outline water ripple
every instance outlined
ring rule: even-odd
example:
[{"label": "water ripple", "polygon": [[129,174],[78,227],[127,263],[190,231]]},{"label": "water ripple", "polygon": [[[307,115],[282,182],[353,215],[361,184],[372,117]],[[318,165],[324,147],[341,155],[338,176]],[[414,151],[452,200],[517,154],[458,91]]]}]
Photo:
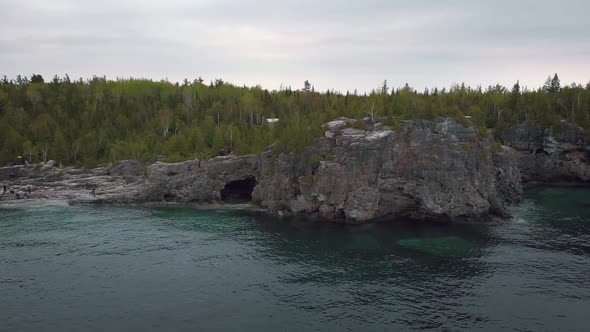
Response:
[{"label": "water ripple", "polygon": [[245,206],[229,209],[225,207],[201,208],[184,206],[142,207],[107,207],[71,206],[55,202],[38,202],[23,204],[0,204],[0,319],[6,330],[108,330],[114,326],[126,330],[277,330],[366,331],[426,329],[431,330],[562,330],[585,331],[590,294],[590,216],[587,210],[573,203],[590,196],[588,191],[560,189],[540,190],[528,192],[525,203],[514,208],[515,220],[509,222],[453,225],[445,227],[412,223],[385,223],[352,227],[292,218],[277,218]]}]

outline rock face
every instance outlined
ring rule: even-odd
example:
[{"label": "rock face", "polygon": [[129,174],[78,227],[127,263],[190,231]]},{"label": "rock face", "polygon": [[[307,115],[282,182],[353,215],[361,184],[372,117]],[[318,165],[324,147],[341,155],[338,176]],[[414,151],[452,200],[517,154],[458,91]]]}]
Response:
[{"label": "rock face", "polygon": [[218,202],[231,197],[251,198],[254,203],[265,209],[276,213],[305,214],[348,223],[359,223],[382,218],[402,217],[416,219],[451,220],[505,214],[505,206],[518,200],[522,192],[518,158],[513,149],[504,146],[500,152],[492,153],[490,140],[480,136],[474,126],[464,127],[451,118],[439,118],[433,121],[417,120],[403,121],[397,130],[365,119],[358,123],[350,119],[340,118],[324,125],[325,135],[302,153],[279,154],[268,151],[259,155],[218,157],[208,160],[193,160],[177,163],[156,163],[149,165],[134,161],[125,161],[115,166],[108,166],[92,170],[60,169],[53,165],[34,170],[11,183],[18,191],[33,185],[32,197],[65,198],[73,202],[96,203],[191,202],[201,203]]},{"label": "rock face", "polygon": [[353,223],[380,218],[401,216],[418,219],[452,220],[457,218],[504,214],[504,206],[520,197],[521,192],[519,171],[511,150],[507,148],[496,156],[491,155],[489,141],[480,139],[474,127],[464,128],[454,120],[440,118],[435,121],[412,120],[403,122],[400,131],[394,131],[378,124],[372,127],[378,130],[363,130],[350,127],[353,120],[341,118],[325,125],[326,134],[303,155],[288,154],[269,161],[260,167],[264,175],[254,191],[254,201],[270,211],[312,214],[330,219]]},{"label": "rock face", "polygon": [[540,182],[544,183],[563,182],[590,183],[590,150],[583,129],[568,123],[564,123],[557,128],[544,128],[535,122],[526,122],[507,131],[502,138],[504,144],[513,148],[517,153],[522,177],[524,182]]},{"label": "rock face", "polygon": [[209,160],[191,160],[179,163],[155,163],[148,168],[145,189],[133,199],[137,201],[157,201],[196,202],[212,202],[221,201],[221,191],[232,182],[259,176],[258,166],[259,156],[247,156],[233,157],[227,156],[214,158]]},{"label": "rock face", "polygon": [[124,202],[128,201],[127,197],[131,197],[142,190],[143,178],[145,167],[142,163],[135,161],[124,161],[116,166],[109,166],[92,169],[79,169],[70,167],[58,168],[55,162],[42,165],[17,168],[3,169],[0,173],[1,182],[7,185],[14,194],[1,196],[1,200],[20,198],[66,200],[75,203],[80,202],[84,203],[119,202]]}]

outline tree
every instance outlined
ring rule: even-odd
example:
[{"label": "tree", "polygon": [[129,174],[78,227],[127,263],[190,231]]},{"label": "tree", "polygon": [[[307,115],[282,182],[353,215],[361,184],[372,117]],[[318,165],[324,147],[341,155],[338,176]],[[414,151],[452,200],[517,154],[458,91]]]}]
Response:
[{"label": "tree", "polygon": [[0,127],[0,156],[3,162],[9,161],[13,161],[17,155],[22,152],[21,143],[22,145],[22,136],[13,128],[7,124],[2,124]]},{"label": "tree", "polygon": [[218,126],[216,126],[214,133],[212,144],[212,149],[214,153],[218,153],[220,151],[224,150],[226,146],[222,129]]},{"label": "tree", "polygon": [[27,158],[30,163],[34,162],[33,161],[32,157],[34,153],[34,147],[31,141],[29,140],[23,144],[23,154],[28,157]]},{"label": "tree", "polygon": [[35,139],[39,141],[47,141],[52,138],[52,134],[55,128],[56,124],[52,117],[47,113],[42,113],[35,119],[31,125],[31,130]]},{"label": "tree", "polygon": [[48,159],[49,147],[49,143],[44,142],[38,146],[39,151],[41,152],[42,158],[44,163],[46,163]]},{"label": "tree", "polygon": [[311,83],[307,80],[305,80],[304,85],[303,91],[310,91],[311,89]]},{"label": "tree", "polygon": [[166,109],[162,109],[159,113],[159,132],[163,135],[161,136],[166,137],[170,129],[171,123],[172,125],[173,115],[171,111]]},{"label": "tree", "polygon": [[556,72],[552,78],[549,76],[545,82],[543,86],[543,91],[554,94],[558,93],[561,91],[561,87],[560,80]]},{"label": "tree", "polygon": [[524,111],[523,109],[521,101],[521,93],[519,81],[517,81],[514,85],[511,91],[510,100],[509,106],[512,111],[518,113],[521,120],[527,120],[527,117],[525,109]]},{"label": "tree", "polygon": [[380,92],[380,93],[386,95],[384,94],[388,94],[389,88],[387,84],[387,80],[384,80],[384,81],[381,87]]},{"label": "tree", "polygon": [[557,93],[561,91],[560,79],[559,78],[556,72],[554,75],[554,76],[551,81],[551,92],[553,93]]},{"label": "tree", "polygon": [[[393,90],[385,80],[369,94],[356,91],[344,94],[330,89],[318,94],[307,79],[302,90],[293,92],[290,87],[272,91],[256,87],[237,86],[220,80],[213,81],[210,87],[198,79],[181,85],[164,80],[124,79],[109,80],[104,77],[95,77],[90,80],[54,77],[49,83],[34,75],[30,80],[23,76],[0,79],[0,162],[12,161],[16,155],[27,155],[29,160],[48,159],[59,159],[65,163],[90,166],[122,159],[152,159],[163,156],[168,161],[210,156],[231,145],[241,154],[263,152],[274,142],[283,147],[283,151],[301,151],[317,137],[322,135],[321,124],[341,116],[358,119],[368,116],[375,121],[380,121],[379,116],[385,116],[394,124],[401,118],[431,119],[437,116],[451,116],[460,118],[468,113],[479,126],[495,129],[496,135],[520,121],[533,120],[546,127],[555,126],[564,116],[590,133],[590,86],[570,85],[562,87],[558,75],[551,75],[541,89],[531,90],[523,89],[518,81],[510,90],[498,83],[482,91],[481,87],[473,89],[463,84],[453,86],[451,90],[432,88],[419,92],[408,85]],[[272,128],[265,125],[264,118],[280,118],[279,123]]]},{"label": "tree", "polygon": [[44,83],[44,80],[42,76],[37,74],[33,74],[31,77],[30,82],[33,83]]},{"label": "tree", "polygon": [[61,130],[58,128],[55,133],[52,149],[53,147],[53,150],[52,159],[56,160],[56,161],[64,163],[68,161],[68,154],[66,142],[63,134]]}]

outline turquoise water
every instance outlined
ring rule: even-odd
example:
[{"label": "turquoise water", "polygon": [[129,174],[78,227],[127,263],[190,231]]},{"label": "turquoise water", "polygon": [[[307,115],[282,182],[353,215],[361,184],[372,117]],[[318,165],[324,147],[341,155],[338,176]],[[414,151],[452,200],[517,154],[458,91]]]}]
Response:
[{"label": "turquoise water", "polygon": [[587,331],[590,295],[590,189],[536,188],[528,191],[526,201],[512,211],[517,218],[510,222],[461,224],[442,226],[403,222],[348,226],[269,216],[246,206],[200,208],[176,206],[153,207],[71,206],[57,202],[4,203],[0,205],[0,330],[13,331],[159,331],[163,330],[190,331],[220,330],[225,331],[371,331],[424,329],[458,331],[484,330],[553,331]]}]

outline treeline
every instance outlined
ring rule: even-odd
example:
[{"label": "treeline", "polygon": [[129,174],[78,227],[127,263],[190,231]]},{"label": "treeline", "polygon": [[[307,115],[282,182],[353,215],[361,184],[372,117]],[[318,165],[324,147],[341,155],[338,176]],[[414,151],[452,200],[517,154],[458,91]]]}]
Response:
[{"label": "treeline", "polygon": [[[225,153],[248,154],[262,151],[272,144],[282,151],[299,151],[322,133],[320,125],[339,116],[356,118],[373,117],[393,125],[400,119],[451,116],[464,122],[467,114],[481,128],[492,128],[498,133],[525,120],[537,120],[548,126],[557,125],[566,119],[590,131],[590,84],[583,86],[575,84],[562,87],[557,74],[537,90],[523,90],[518,83],[509,88],[498,85],[484,89],[457,85],[449,89],[417,91],[407,85],[397,89],[390,88],[386,82],[368,94],[328,91],[319,93],[306,81],[301,90],[287,88],[271,91],[256,87],[239,87],[219,79],[207,84],[200,79],[178,83],[140,79],[126,79],[108,80],[102,76],[87,80],[56,76],[47,83],[41,75],[0,79],[0,162],[5,163],[20,155],[32,162],[55,160],[68,164],[91,167],[103,163],[126,159],[178,161],[198,157],[210,157]],[[270,125],[266,119],[279,118],[278,122]]]}]

